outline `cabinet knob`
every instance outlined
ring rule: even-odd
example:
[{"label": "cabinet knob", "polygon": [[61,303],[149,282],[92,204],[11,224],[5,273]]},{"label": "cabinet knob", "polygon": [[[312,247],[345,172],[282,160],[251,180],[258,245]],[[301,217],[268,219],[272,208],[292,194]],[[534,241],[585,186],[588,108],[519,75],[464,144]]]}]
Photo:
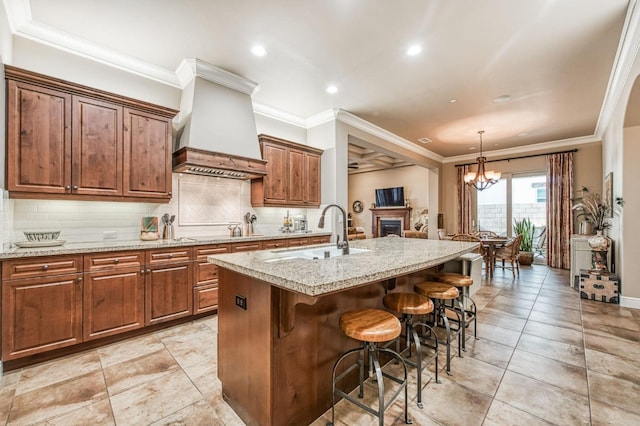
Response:
[{"label": "cabinet knob", "polygon": [[78,190],[78,186],[76,185],[74,185],[73,188],[73,190]]},{"label": "cabinet knob", "polygon": [[78,277],[76,281],[79,283],[83,281],[83,278],[82,277]]},{"label": "cabinet knob", "polygon": [[169,193],[168,191],[168,195],[172,195],[172,194],[171,190]]},{"label": "cabinet knob", "polygon": [[46,265],[43,265],[42,269],[46,271],[47,270],[49,269],[49,265],[45,264]]},{"label": "cabinet knob", "polygon": [[173,254],[171,252],[168,256],[169,258],[173,258]]},{"label": "cabinet knob", "polygon": [[119,263],[119,258],[115,258],[114,261],[114,263],[117,263],[115,264]]},{"label": "cabinet knob", "polygon": [[145,274],[145,270],[143,269],[139,272],[143,275]]},{"label": "cabinet knob", "polygon": [[71,189],[72,188],[68,185],[66,185],[65,187],[65,191],[66,189],[67,191]]},{"label": "cabinet knob", "polygon": [[146,273],[150,273],[151,271],[152,270],[148,269],[147,268]]}]

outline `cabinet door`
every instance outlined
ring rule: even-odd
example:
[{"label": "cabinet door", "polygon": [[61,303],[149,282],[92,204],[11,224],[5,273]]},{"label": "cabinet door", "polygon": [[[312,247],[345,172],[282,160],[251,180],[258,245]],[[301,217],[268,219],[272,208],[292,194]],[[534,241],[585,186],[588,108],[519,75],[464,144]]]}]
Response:
[{"label": "cabinet door", "polygon": [[78,96],[73,96],[72,174],[72,193],[86,195],[99,195],[118,196],[122,195],[122,160],[123,156],[122,143],[122,107],[112,104]]},{"label": "cabinet door", "polygon": [[172,129],[171,120],[147,113],[125,108],[124,113],[124,137],[123,196],[154,198],[171,198],[171,179]]},{"label": "cabinet door", "polygon": [[293,149],[289,149],[289,191],[288,204],[295,205],[299,204],[301,205],[305,203],[305,193],[307,192],[304,187],[306,186],[304,169],[305,161],[305,154],[301,151]]},{"label": "cabinet door", "polygon": [[288,197],[288,171],[287,167],[288,163],[288,151],[286,147],[279,146],[266,143],[262,145],[263,151],[263,159],[267,161],[266,169],[268,174],[264,177],[264,199],[265,203],[273,203],[286,204]]},{"label": "cabinet door", "polygon": [[55,194],[69,193],[71,181],[71,95],[25,83],[8,80],[7,107],[7,186],[9,191],[32,192],[43,192]]},{"label": "cabinet door", "polygon": [[2,285],[2,359],[7,360],[19,358],[76,344],[82,342],[82,277],[79,273],[54,277],[4,281]]},{"label": "cabinet door", "polygon": [[192,315],[193,264],[189,262],[154,266],[148,269],[145,274],[145,323],[150,325]]},{"label": "cabinet door", "polygon": [[144,314],[144,271],[139,268],[123,268],[115,271],[85,274],[85,278],[83,302],[84,308],[83,328],[85,341],[116,334],[143,327],[145,319]]},{"label": "cabinet door", "polygon": [[303,185],[304,193],[303,200],[305,205],[312,206],[319,206],[321,198],[321,157],[322,156],[310,153],[305,153],[304,160],[304,174]]}]

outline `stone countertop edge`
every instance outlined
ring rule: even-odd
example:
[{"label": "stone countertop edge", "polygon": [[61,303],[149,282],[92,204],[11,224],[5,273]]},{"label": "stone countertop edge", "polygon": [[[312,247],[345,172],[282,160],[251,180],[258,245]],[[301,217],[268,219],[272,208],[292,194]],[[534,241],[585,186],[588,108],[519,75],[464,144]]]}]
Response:
[{"label": "stone countertop edge", "polygon": [[[350,242],[350,247],[366,249],[370,251],[324,259],[314,259],[290,258],[291,251],[309,250],[312,246],[302,248],[298,247],[284,250],[263,250],[259,251],[212,255],[206,259],[219,266],[266,282],[280,288],[314,297],[341,291],[369,283],[399,276],[426,269],[456,258],[477,248],[479,244],[475,242],[468,242],[384,237],[375,239],[355,240]],[[319,247],[336,246],[326,244]]]},{"label": "stone countertop edge", "polygon": [[247,236],[243,237],[227,237],[223,236],[201,237],[185,237],[189,240],[164,240],[160,239],[153,241],[132,240],[124,241],[106,241],[88,242],[66,243],[60,246],[33,248],[22,248],[14,247],[0,252],[0,260],[58,255],[80,254],[128,250],[155,249],[228,243],[236,243],[310,237],[330,236],[332,232],[312,232],[308,233],[297,233]]}]

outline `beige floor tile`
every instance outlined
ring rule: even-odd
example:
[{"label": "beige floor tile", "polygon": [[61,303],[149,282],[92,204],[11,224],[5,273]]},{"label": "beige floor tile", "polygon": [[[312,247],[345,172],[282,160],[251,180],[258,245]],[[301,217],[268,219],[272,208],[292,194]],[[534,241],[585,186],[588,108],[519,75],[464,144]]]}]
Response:
[{"label": "beige floor tile", "polygon": [[182,371],[178,371],[171,374],[163,376],[157,379],[127,390],[111,397],[111,402],[114,416],[117,424],[135,425],[148,424],[161,419],[177,411],[202,399],[201,395],[194,385]]},{"label": "beige floor tile", "polygon": [[152,426],[173,425],[171,426],[180,425],[199,426],[222,425],[222,421],[211,408],[209,404],[203,401],[199,401],[181,409],[174,413],[151,424]]},{"label": "beige floor tile", "polygon": [[96,371],[101,369],[100,359],[96,351],[91,351],[73,355],[29,367],[23,369],[16,391],[17,395],[29,392],[33,390],[45,387]]},{"label": "beige floor tile", "polygon": [[196,386],[202,395],[206,398],[212,398],[217,395],[221,394],[221,383],[217,376],[217,360],[212,361],[207,361],[184,368],[184,370],[190,379]]},{"label": "beige floor tile", "polygon": [[491,308],[495,312],[501,311],[501,313],[519,317],[524,319],[528,318],[530,312],[530,308],[525,308],[514,305],[509,304],[505,301],[497,302],[495,300],[487,304],[487,308]]},{"label": "beige floor tile", "polygon": [[580,328],[567,322],[572,328],[558,326],[532,321],[528,321],[523,331],[523,333],[537,336],[570,344],[576,346],[583,346],[583,340],[582,331],[577,328]]},{"label": "beige floor tile", "polygon": [[584,332],[585,346],[586,348],[616,355],[631,359],[637,359],[640,352],[640,343],[617,337],[605,332],[597,330],[585,330]]},{"label": "beige floor tile", "polygon": [[527,320],[523,318],[518,317],[487,308],[478,313],[478,321],[489,324],[501,327],[520,332],[523,330]]},{"label": "beige floor tile", "polygon": [[455,358],[452,362],[452,375],[446,378],[462,386],[488,396],[493,397],[503,376],[505,370],[472,357],[466,356],[463,358]]},{"label": "beige floor tile", "polygon": [[112,413],[109,398],[104,398],[76,410],[48,420],[43,424],[46,426],[59,426],[82,425],[100,425],[102,426],[115,425]]},{"label": "beige floor tile", "polygon": [[27,424],[41,422],[79,409],[99,400],[106,398],[106,388],[101,370],[42,388],[37,389],[15,396],[9,417],[9,424]]},{"label": "beige floor tile", "polygon": [[585,367],[585,359],[584,350],[581,346],[577,346],[540,337],[531,335],[523,334],[516,348],[529,352],[544,356],[548,358],[554,359],[579,367]]},{"label": "beige floor tile", "polygon": [[640,344],[639,332],[625,328],[621,328],[608,325],[595,320],[591,320],[589,321],[583,321],[584,331],[598,335],[609,336],[613,338],[617,338],[628,341],[633,344]]},{"label": "beige floor tile", "polygon": [[8,419],[10,410],[14,400],[16,388],[17,388],[17,378],[19,378],[19,374],[14,376],[16,378],[15,382],[10,379],[4,380],[4,376],[0,382],[0,424],[5,425]]},{"label": "beige floor tile", "polygon": [[478,322],[478,330],[482,339],[486,339],[509,346],[514,347],[516,346],[520,337],[521,333],[501,327],[496,326],[489,324]]},{"label": "beige floor tile", "polygon": [[553,312],[544,312],[534,309],[533,309],[528,319],[532,321],[540,322],[548,324],[562,326],[568,328],[577,328],[581,327],[582,319],[579,311],[575,310],[557,310]]},{"label": "beige floor tile", "polygon": [[577,304],[571,308],[568,307],[560,308],[556,305],[549,304],[545,303],[535,303],[532,309],[532,312],[537,312],[535,311],[549,313],[565,312],[570,315],[581,315],[580,306],[581,305]]},{"label": "beige floor tile", "polygon": [[519,288],[505,288],[501,290],[499,295],[505,297],[518,299],[531,301],[535,301],[537,297],[538,291],[537,289],[533,289],[529,287],[522,287],[530,291],[523,291]]},{"label": "beige floor tile", "polygon": [[507,370],[496,395],[495,399],[550,422],[562,425],[569,425],[588,424],[590,418],[588,398],[533,379]]},{"label": "beige floor tile", "polygon": [[614,316],[631,318],[633,317],[632,310],[621,306],[618,304],[604,303],[602,302],[584,299],[580,299],[582,312],[589,313],[608,315]]},{"label": "beige floor tile", "polygon": [[522,426],[539,426],[550,425],[552,424],[540,418],[523,411],[497,400],[493,400],[493,401],[482,426],[511,426],[515,425]]},{"label": "beige floor tile", "polygon": [[[636,319],[632,317],[622,317],[598,314],[583,313],[583,322],[585,328],[593,328],[602,325],[623,329],[625,330],[640,331],[640,325]],[[625,333],[621,329],[620,333]]]},{"label": "beige floor tile", "polygon": [[502,304],[510,306],[514,306],[525,309],[530,310],[533,306],[535,302],[535,299],[531,300],[527,300],[522,298],[516,298],[505,295],[501,292],[493,301],[498,304]]},{"label": "beige floor tile", "polygon": [[216,315],[210,315],[194,322],[196,324],[201,324],[205,325],[210,328],[214,331],[217,332],[218,328],[218,316]]},{"label": "beige floor tile", "polygon": [[516,349],[507,369],[509,370],[567,390],[588,397],[588,391],[586,369],[519,349]]},{"label": "beige floor tile", "polygon": [[103,368],[125,361],[158,351],[164,348],[159,338],[152,334],[126,340],[106,346],[97,349]]},{"label": "beige floor tile", "polygon": [[558,306],[558,308],[564,308],[575,309],[579,305],[579,301],[567,298],[560,297],[544,296],[539,295],[536,301],[536,304],[547,304],[551,305]]},{"label": "beige floor tile", "polygon": [[587,369],[603,374],[612,376],[635,383],[640,386],[640,359],[630,359],[615,355],[587,349],[585,353],[586,357]]},{"label": "beige floor tile", "polygon": [[623,410],[608,403],[603,403],[592,399],[591,404],[591,423],[593,426],[626,425],[640,425],[640,415],[627,411]]},{"label": "beige floor tile", "polygon": [[[217,335],[208,327],[202,326],[185,329],[183,333],[172,335],[161,339],[162,342],[182,368],[208,361],[215,359],[217,355]],[[199,342],[195,346],[193,342]]]},{"label": "beige floor tile", "polygon": [[176,371],[180,368],[176,361],[165,348],[156,352],[116,364],[110,366],[104,369],[104,375],[107,386],[108,392],[112,396],[143,383],[153,380]]},{"label": "beige floor tile", "polygon": [[467,341],[465,357],[471,357],[476,359],[493,365],[499,368],[505,369],[506,368],[515,348],[482,338],[479,339],[471,339]]},{"label": "beige floor tile", "polygon": [[640,401],[640,385],[612,376],[602,374],[592,371],[588,371],[589,388],[591,399],[609,404],[636,414],[640,414],[640,404],[637,403]]}]

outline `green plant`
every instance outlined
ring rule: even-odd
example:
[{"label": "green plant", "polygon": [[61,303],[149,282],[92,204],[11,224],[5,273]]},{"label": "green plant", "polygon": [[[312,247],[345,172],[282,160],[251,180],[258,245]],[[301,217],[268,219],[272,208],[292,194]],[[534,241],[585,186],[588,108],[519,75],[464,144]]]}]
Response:
[{"label": "green plant", "polygon": [[522,238],[520,247],[520,251],[531,252],[533,247],[533,237],[535,229],[535,225],[531,222],[529,218],[525,218],[520,220],[514,219],[514,223],[513,228],[515,234],[518,235],[522,234]]},{"label": "green plant", "polygon": [[580,212],[577,217],[583,216],[587,221],[591,222],[596,230],[603,230],[611,227],[611,222],[609,218],[611,211],[611,206],[607,200],[602,198],[601,194],[596,192],[590,192],[587,187],[582,187],[582,197],[575,200],[577,202],[573,205],[572,209]]}]

